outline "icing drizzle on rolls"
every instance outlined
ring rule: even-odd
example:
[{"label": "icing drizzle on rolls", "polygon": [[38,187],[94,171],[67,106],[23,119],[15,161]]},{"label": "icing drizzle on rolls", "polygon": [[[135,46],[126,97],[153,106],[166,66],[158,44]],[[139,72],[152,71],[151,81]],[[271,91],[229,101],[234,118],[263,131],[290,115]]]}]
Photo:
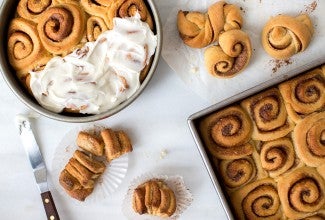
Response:
[{"label": "icing drizzle on rolls", "polygon": [[102,33],[95,42],[88,42],[83,47],[64,57],[55,57],[50,60],[42,71],[36,72],[31,72],[31,80],[30,84],[33,93],[38,102],[46,109],[56,112],[62,112],[64,109],[77,110],[81,113],[90,114],[98,114],[108,110],[116,106],[134,94],[140,85],[139,77],[142,69],[149,64],[150,57],[154,54],[157,44],[157,38],[151,30],[147,23],[141,21],[138,13],[134,17],[122,18],[114,18],[114,28]]}]

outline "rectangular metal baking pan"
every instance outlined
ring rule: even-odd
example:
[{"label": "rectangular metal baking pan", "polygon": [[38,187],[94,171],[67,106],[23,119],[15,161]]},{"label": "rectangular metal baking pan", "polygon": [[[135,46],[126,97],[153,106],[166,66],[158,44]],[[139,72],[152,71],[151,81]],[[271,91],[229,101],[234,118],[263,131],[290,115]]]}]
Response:
[{"label": "rectangular metal baking pan", "polygon": [[202,158],[214,187],[217,193],[228,218],[229,219],[235,219],[229,202],[226,193],[224,193],[221,183],[219,181],[218,177],[214,171],[212,166],[210,162],[210,159],[206,151],[198,130],[198,122],[201,118],[210,114],[211,113],[231,105],[252,95],[260,92],[263,90],[276,85],[289,79],[299,74],[312,69],[320,65],[325,63],[325,57],[317,59],[310,63],[306,65],[293,69],[286,74],[281,76],[276,77],[270,80],[244,91],[225,100],[215,104],[209,107],[191,115],[188,119],[188,124],[192,135],[197,146],[199,152]]}]

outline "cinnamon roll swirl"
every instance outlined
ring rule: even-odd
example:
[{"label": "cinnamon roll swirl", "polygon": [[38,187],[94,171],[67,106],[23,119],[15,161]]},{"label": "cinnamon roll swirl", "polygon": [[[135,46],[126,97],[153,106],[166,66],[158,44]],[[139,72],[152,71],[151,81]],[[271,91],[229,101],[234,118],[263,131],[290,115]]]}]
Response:
[{"label": "cinnamon roll swirl", "polygon": [[154,27],[152,18],[150,13],[144,1],[142,0],[116,0],[113,5],[112,3],[109,7],[106,13],[106,19],[108,28],[111,29],[113,28],[113,18],[116,17],[122,17],[120,18],[136,16],[134,15],[139,12],[142,21],[147,23],[152,31]]},{"label": "cinnamon roll swirl", "polygon": [[262,43],[265,50],[269,55],[277,59],[285,59],[290,57],[295,54],[305,50],[308,46],[311,40],[314,31],[313,28],[312,22],[307,14],[302,14],[296,17],[292,17],[287,15],[279,15],[274,17],[267,22],[263,29],[262,34]]},{"label": "cinnamon roll swirl", "polygon": [[20,0],[18,5],[17,7],[17,11],[18,15],[25,19],[30,20],[36,23],[38,22],[38,18],[41,13],[42,13],[53,4],[52,0],[44,0],[40,1],[30,0]]},{"label": "cinnamon roll swirl", "polygon": [[109,30],[108,29],[103,19],[99,17],[93,16],[91,16],[87,21],[87,37],[88,41],[95,41],[101,33],[107,30]]},{"label": "cinnamon roll swirl", "polygon": [[[110,0],[80,0],[80,3],[84,10],[89,14],[93,16],[100,17],[104,19],[106,23],[106,11],[108,10],[108,6],[109,6],[115,2],[117,2],[118,1]],[[117,0],[119,1],[121,0]],[[110,29],[112,29],[111,27]]]},{"label": "cinnamon roll swirl", "polygon": [[294,166],[295,162],[295,154],[293,145],[289,138],[281,138],[276,140],[268,142],[264,142],[261,147],[260,152],[260,154],[261,164],[264,170],[268,171],[270,177],[274,178],[286,172]]},{"label": "cinnamon roll swirl", "polygon": [[212,155],[219,159],[236,159],[252,154],[254,148],[249,142],[251,134],[251,123],[246,113],[238,106],[234,106],[225,109],[216,113],[210,115],[202,120],[200,124],[200,129],[203,141],[208,149]]},{"label": "cinnamon roll swirl", "polygon": [[319,175],[315,169],[308,167],[303,167],[298,169],[287,175],[281,177],[278,182],[278,189],[279,195],[284,212],[287,217],[293,219],[299,219],[307,217],[312,215],[323,207],[325,203],[325,183],[323,178]]},{"label": "cinnamon roll swirl", "polygon": [[277,188],[275,181],[269,178],[265,179],[259,180],[245,186],[234,193],[231,198],[232,203],[235,211],[237,215],[237,219],[246,220],[246,219],[253,220],[263,219],[263,220],[267,219],[271,220],[276,219],[281,219],[283,215]]},{"label": "cinnamon roll swirl", "polygon": [[313,167],[317,167],[325,163],[325,111],[320,113],[315,113],[308,116],[296,125],[293,134],[293,139],[296,151],[297,154],[302,161],[307,165]]},{"label": "cinnamon roll swirl", "polygon": [[285,106],[279,91],[275,88],[273,88],[242,101],[241,105],[249,114],[253,122],[254,127],[252,135],[252,138],[256,140],[267,141],[273,140],[285,136],[293,129],[294,125],[288,118]]},{"label": "cinnamon roll swirl", "polygon": [[288,114],[291,119],[296,123],[300,121],[305,117],[314,112],[319,112],[325,110],[325,72],[320,68],[318,68],[313,70],[306,74],[283,83],[279,85],[279,89],[284,99]]},{"label": "cinnamon roll swirl", "polygon": [[22,18],[16,18],[11,21],[9,26],[8,37],[8,50],[7,50],[10,63],[17,72],[18,78],[25,78],[28,74],[29,71],[34,69],[40,66],[45,64],[52,56],[46,51],[41,43],[39,36],[37,32],[35,24]]},{"label": "cinnamon roll swirl", "polygon": [[220,35],[219,42],[219,46],[212,46],[206,49],[204,54],[205,64],[206,68],[211,75],[216,77],[227,78],[233,77],[243,70],[248,64],[251,56],[252,51],[251,44],[249,37],[246,33],[240,30],[235,29],[235,30],[226,31]]},{"label": "cinnamon roll swirl", "polygon": [[234,29],[240,29],[242,25],[243,21],[238,7],[232,4],[228,4],[223,1],[220,1],[210,6],[207,13],[203,13],[194,11],[179,11],[178,14],[177,23],[178,29],[180,36],[186,45],[195,48],[201,48],[205,47],[211,43],[218,41],[219,36],[222,32]]},{"label": "cinnamon roll swirl", "polygon": [[37,28],[41,40],[45,48],[50,52],[56,55],[64,55],[72,51],[81,40],[83,36],[85,28],[85,15],[79,5],[72,2],[70,3],[60,4],[50,8],[43,13],[39,18],[39,22]]}]

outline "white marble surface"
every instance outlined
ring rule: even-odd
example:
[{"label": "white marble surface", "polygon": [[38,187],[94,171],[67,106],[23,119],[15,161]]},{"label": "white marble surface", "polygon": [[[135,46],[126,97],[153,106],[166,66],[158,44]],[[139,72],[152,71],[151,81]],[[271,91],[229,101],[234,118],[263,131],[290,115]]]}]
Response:
[{"label": "white marble surface", "polygon": [[[190,90],[167,65],[161,58],[152,80],[141,96],[127,108],[115,115],[99,122],[108,126],[125,129],[129,133],[134,145],[134,150],[129,158],[129,168],[125,179],[122,184],[112,196],[98,203],[92,205],[78,204],[69,199],[62,197],[53,186],[53,181],[58,181],[49,177],[49,186],[57,206],[61,219],[70,220],[126,219],[121,210],[121,205],[131,180],[137,176],[147,172],[171,175],[176,174],[183,176],[186,184],[193,194],[194,199],[192,205],[182,214],[181,219],[224,219],[225,215],[194,142],[187,125],[188,116],[210,105]],[[0,79],[0,98],[1,102],[0,117],[0,220],[28,219],[39,220],[46,218],[38,189],[34,180],[31,168],[19,139],[17,130],[14,124],[16,114],[29,112],[28,108],[21,103],[12,93],[1,76]],[[37,134],[37,139],[50,175],[51,170],[53,154],[62,137],[78,125],[54,121],[40,116],[35,121],[33,125]],[[161,9],[161,17],[165,19],[170,5],[165,5],[164,0],[155,0]],[[168,153],[164,159],[160,159],[160,152],[166,149]]]}]

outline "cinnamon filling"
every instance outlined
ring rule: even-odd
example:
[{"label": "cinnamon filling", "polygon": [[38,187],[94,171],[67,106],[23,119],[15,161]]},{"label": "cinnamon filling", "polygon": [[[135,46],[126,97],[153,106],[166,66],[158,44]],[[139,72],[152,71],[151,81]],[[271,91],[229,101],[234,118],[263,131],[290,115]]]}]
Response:
[{"label": "cinnamon filling", "polygon": [[50,6],[52,2],[51,0],[31,0],[27,2],[27,8],[28,12],[32,14],[37,15],[43,12],[46,8]]}]

